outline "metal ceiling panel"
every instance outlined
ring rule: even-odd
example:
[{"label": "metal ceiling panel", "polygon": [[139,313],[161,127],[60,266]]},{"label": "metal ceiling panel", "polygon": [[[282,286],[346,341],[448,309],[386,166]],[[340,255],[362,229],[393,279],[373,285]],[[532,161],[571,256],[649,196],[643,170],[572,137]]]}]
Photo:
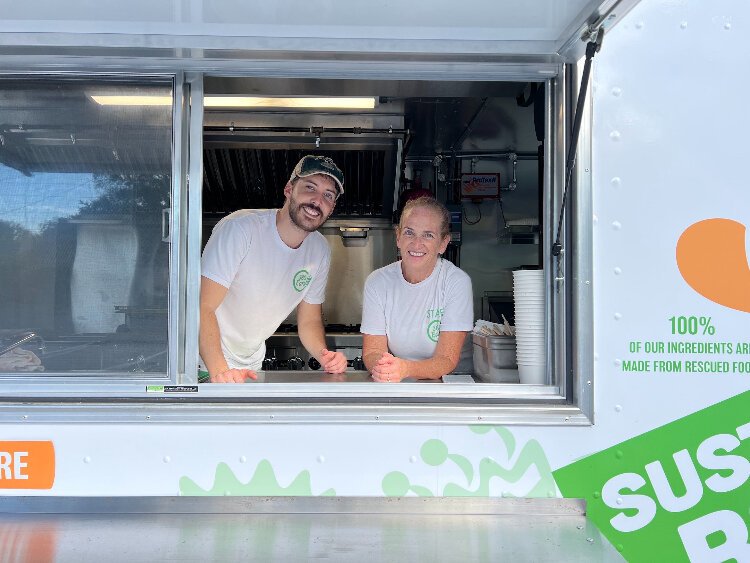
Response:
[{"label": "metal ceiling panel", "polygon": [[[464,0],[460,5],[450,0],[434,0],[430,3],[404,2],[397,0],[350,0],[346,2],[312,2],[305,0],[230,0],[154,2],[150,0],[131,0],[127,3],[108,1],[104,2],[43,0],[31,3],[0,0],[0,55],[21,56],[48,53],[58,56],[105,56],[114,54],[128,58],[159,58],[180,61],[231,61],[252,59],[259,53],[278,53],[286,60],[289,53],[297,53],[302,59],[330,59],[345,53],[355,58],[368,55],[409,53],[422,56],[454,54],[508,56],[527,62],[553,62],[578,56],[580,37],[590,25],[615,24],[638,0]],[[44,51],[43,47],[55,47],[66,51]]]}]

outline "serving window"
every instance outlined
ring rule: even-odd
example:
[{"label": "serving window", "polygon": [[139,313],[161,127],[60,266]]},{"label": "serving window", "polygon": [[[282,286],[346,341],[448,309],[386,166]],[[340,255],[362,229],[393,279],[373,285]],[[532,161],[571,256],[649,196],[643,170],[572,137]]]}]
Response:
[{"label": "serving window", "polygon": [[[257,383],[244,386],[267,401],[290,400],[314,411],[319,401],[329,401],[367,417],[385,403],[405,421],[426,408],[439,410],[438,420],[536,420],[545,411],[553,422],[589,423],[592,380],[589,368],[586,308],[590,306],[587,235],[586,151],[582,151],[561,224],[564,253],[552,257],[551,247],[557,233],[563,187],[567,120],[572,119],[569,95],[575,91],[576,67],[564,67],[556,79],[492,82],[373,81],[357,79],[321,80],[208,76],[204,78],[202,236],[204,243],[217,220],[240,207],[269,209],[283,205],[282,189],[294,164],[304,153],[330,156],[344,172],[347,188],[331,218],[321,229],[333,252],[324,316],[328,348],[341,350],[350,362],[347,373],[337,377],[326,376],[300,343],[293,313],[267,341],[266,358]],[[407,380],[398,386],[374,385],[363,371],[361,342],[358,338],[364,280],[371,271],[399,259],[393,234],[405,196],[415,189],[427,190],[452,210],[451,241],[444,257],[465,270],[473,281],[475,319],[495,326],[509,324],[520,333],[535,333],[535,351],[522,350],[514,337],[468,335],[467,346],[474,367],[444,376],[442,386]],[[287,97],[324,98],[342,92],[376,101],[368,110],[281,108],[270,102],[264,107],[229,107],[223,98],[264,97],[282,104]],[[222,399],[234,395],[226,386],[206,384],[200,390]],[[539,282],[534,298],[518,305],[527,295],[531,278]],[[535,404],[535,415],[522,415],[529,404]],[[454,415],[468,405],[471,414]],[[535,301],[533,318],[528,313],[530,301]],[[380,412],[374,420],[387,420]]]},{"label": "serving window", "polygon": [[[217,221],[239,208],[280,208],[284,201],[282,190],[294,165],[305,153],[330,157],[344,173],[346,189],[322,230],[333,253],[323,316],[329,347],[346,353],[350,368],[363,369],[361,338],[357,341],[362,313],[364,284],[369,273],[399,259],[393,229],[409,196],[431,194],[451,211],[451,240],[443,256],[471,276],[474,294],[474,320],[485,321],[479,338],[468,337],[458,372],[478,383],[547,383],[545,332],[546,305],[543,288],[543,249],[542,216],[546,98],[544,82],[466,82],[337,80],[323,81],[209,77],[205,78],[202,199],[204,243]],[[267,342],[264,381],[285,381],[286,371],[303,371],[314,377],[317,365],[298,340],[294,313]],[[525,282],[523,296],[537,292],[518,308],[514,306],[514,277]],[[521,316],[520,370],[517,364],[516,309]],[[362,101],[363,109],[346,109],[349,100]],[[294,107],[303,98],[306,108]],[[345,99],[334,94],[343,91],[349,96]]]},{"label": "serving window", "polygon": [[[560,67],[559,75],[541,81],[533,68],[505,81],[362,80],[354,72],[335,81],[189,75],[183,83],[161,78],[10,78],[0,82],[0,204],[0,254],[9,266],[1,271],[0,321],[3,356],[15,363],[0,364],[7,391],[14,396],[56,396],[65,381],[65,392],[95,403],[103,397],[155,404],[155,416],[191,421],[196,417],[251,420],[371,421],[589,423],[591,419],[590,321],[590,254],[585,165],[589,156],[583,150],[563,223],[561,258],[550,255],[561,205],[566,130],[575,83],[575,67]],[[227,385],[197,383],[199,254],[217,220],[239,208],[276,208],[283,203],[282,189],[293,166],[302,154],[330,155],[345,172],[347,190],[322,231],[332,249],[332,266],[324,311],[328,345],[345,353],[350,374],[332,378],[321,375],[300,345],[292,314],[267,344],[268,353],[259,384]],[[375,385],[363,371],[360,332],[363,281],[371,271],[398,259],[393,230],[406,194],[413,189],[427,189],[451,210],[451,242],[444,256],[472,278],[475,320],[516,327],[517,337],[468,338],[466,348],[473,365],[434,384]],[[329,96],[343,87],[351,95],[375,97],[375,110],[216,109],[208,99],[250,92],[276,98],[294,95]],[[514,278],[537,275],[541,289],[533,322],[519,308]],[[516,345],[524,327],[541,334],[531,363]],[[533,380],[522,381],[521,359],[536,367]],[[581,147],[589,143],[585,118]],[[180,410],[157,407],[177,401]]]}]

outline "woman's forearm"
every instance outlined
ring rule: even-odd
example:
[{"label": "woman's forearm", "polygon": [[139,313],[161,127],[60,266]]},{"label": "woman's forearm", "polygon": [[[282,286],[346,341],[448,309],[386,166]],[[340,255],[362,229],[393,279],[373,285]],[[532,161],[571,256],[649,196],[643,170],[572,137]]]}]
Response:
[{"label": "woman's forearm", "polygon": [[404,368],[407,372],[405,376],[421,379],[437,379],[453,371],[456,367],[460,359],[461,350],[467,333],[456,331],[446,331],[440,333],[435,351],[432,357],[427,359],[415,361],[405,360],[406,364]]},{"label": "woman's forearm", "polygon": [[444,356],[435,355],[431,358],[423,360],[402,360],[404,363],[405,376],[417,379],[438,379],[454,370],[458,362]]}]

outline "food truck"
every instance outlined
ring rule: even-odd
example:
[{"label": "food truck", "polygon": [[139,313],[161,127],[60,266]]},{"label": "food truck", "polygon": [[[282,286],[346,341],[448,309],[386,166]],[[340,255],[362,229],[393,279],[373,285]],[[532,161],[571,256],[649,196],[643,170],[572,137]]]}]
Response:
[{"label": "food truck", "polygon": [[[738,0],[566,0],[403,3],[209,1],[4,3],[0,25],[0,490],[0,549],[8,560],[239,559],[618,561],[748,561],[750,470],[750,277],[748,236],[746,72],[750,50],[750,6]],[[293,314],[270,339],[257,382],[217,385],[198,380],[200,255],[215,223],[236,209],[272,209],[284,203],[282,190],[295,163],[303,154],[329,155],[345,173],[346,192],[321,230],[333,252],[324,314],[328,347],[345,353],[349,368],[337,378],[324,374],[300,344]],[[471,276],[475,319],[487,327],[514,325],[516,335],[468,334],[474,368],[431,382],[374,383],[363,367],[360,327],[363,283],[369,273],[398,259],[393,228],[408,190],[428,190],[451,211],[451,241],[444,256]]]}]

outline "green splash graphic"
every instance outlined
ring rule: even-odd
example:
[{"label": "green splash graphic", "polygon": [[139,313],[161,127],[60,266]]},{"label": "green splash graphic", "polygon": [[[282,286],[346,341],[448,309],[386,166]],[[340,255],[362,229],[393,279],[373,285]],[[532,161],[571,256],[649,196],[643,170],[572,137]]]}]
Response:
[{"label": "green splash graphic", "polygon": [[469,460],[463,456],[455,454],[450,454],[447,447],[442,441],[435,439],[431,439],[424,443],[420,451],[423,461],[429,465],[437,467],[449,459],[461,469],[465,476],[467,482],[471,482],[473,478],[474,472],[473,466]]},{"label": "green splash graphic", "polygon": [[[513,466],[509,468],[503,467],[493,459],[486,457],[481,459],[477,472],[469,459],[463,456],[451,453],[445,443],[437,439],[429,439],[420,448],[420,456],[427,465],[437,467],[450,462],[460,469],[466,479],[466,487],[456,483],[446,483],[441,496],[463,496],[486,497],[490,496],[490,483],[493,478],[499,478],[508,483],[517,483],[531,467],[535,467],[539,475],[539,482],[524,497],[547,497],[556,495],[556,484],[549,463],[541,446],[536,440],[529,440],[522,448]],[[382,481],[382,490],[388,496],[403,496],[410,492],[420,496],[436,496],[429,488],[411,483],[407,475],[401,472],[395,471],[387,474]],[[508,458],[512,457],[516,447],[515,437],[506,429],[501,427],[472,426],[468,429],[477,434],[484,434],[493,431],[499,436],[507,453]],[[475,488],[471,488],[476,472],[480,476]]]},{"label": "green splash graphic", "polygon": [[[312,490],[309,470],[301,471],[288,486],[284,487],[278,482],[271,464],[268,460],[261,460],[257,466],[255,472],[249,482],[242,484],[227,464],[222,462],[217,465],[213,487],[208,490],[203,489],[188,477],[184,476],[179,481],[180,494],[184,496],[314,496]],[[319,496],[335,496],[335,489],[328,489]]]}]

